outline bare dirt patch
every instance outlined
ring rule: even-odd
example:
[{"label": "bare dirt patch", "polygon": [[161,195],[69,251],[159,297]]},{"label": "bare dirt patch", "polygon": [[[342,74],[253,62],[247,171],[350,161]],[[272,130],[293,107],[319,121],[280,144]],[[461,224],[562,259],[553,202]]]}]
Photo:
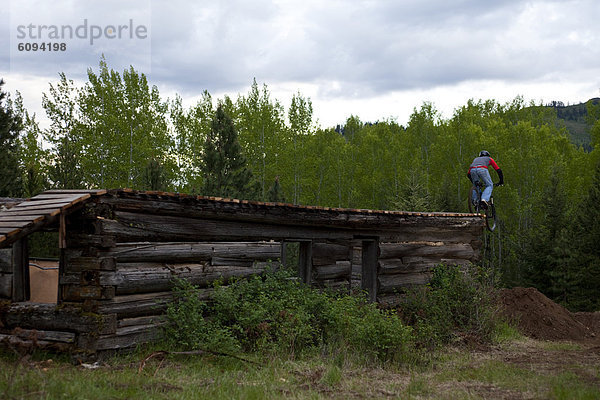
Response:
[{"label": "bare dirt patch", "polygon": [[566,340],[580,342],[592,342],[598,339],[600,335],[600,313],[573,313],[548,298],[534,288],[518,288],[504,289],[500,291],[500,298],[504,308],[504,313],[511,321],[515,322],[522,333],[531,338],[543,340]]}]

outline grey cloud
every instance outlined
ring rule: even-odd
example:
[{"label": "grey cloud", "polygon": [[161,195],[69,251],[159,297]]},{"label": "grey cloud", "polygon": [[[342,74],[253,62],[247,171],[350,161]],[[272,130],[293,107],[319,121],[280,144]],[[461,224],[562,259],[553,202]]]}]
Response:
[{"label": "grey cloud", "polygon": [[[167,85],[184,94],[195,95],[206,89],[212,92],[234,92],[246,89],[254,77],[269,84],[293,81],[316,84],[324,97],[366,97],[410,89],[423,89],[475,80],[531,80],[558,73],[571,73],[579,68],[594,69],[600,56],[598,19],[600,12],[595,1],[502,0],[496,1],[467,0],[451,1],[443,0],[363,1],[355,2],[306,0],[302,2],[244,1],[162,1],[139,0],[131,2],[71,2],[70,15],[122,18],[136,14],[137,8],[151,3],[151,55],[145,56],[143,49],[121,48],[106,48],[106,55],[110,66],[118,70],[131,64],[149,75],[150,83]],[[28,72],[40,74],[66,72],[71,77],[86,77],[81,60],[95,69],[102,49],[99,45],[91,54],[72,53],[73,59],[51,64],[31,63],[24,65]],[[151,71],[140,68],[151,57]],[[552,8],[559,8],[561,15],[552,15]],[[534,15],[531,10],[551,10]],[[57,15],[66,10],[56,9]]]}]

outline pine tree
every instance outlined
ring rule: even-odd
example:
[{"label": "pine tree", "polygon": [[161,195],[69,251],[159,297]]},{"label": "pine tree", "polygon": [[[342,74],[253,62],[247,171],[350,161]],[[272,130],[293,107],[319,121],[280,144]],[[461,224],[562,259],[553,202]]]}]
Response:
[{"label": "pine tree", "polygon": [[202,193],[203,195],[234,198],[255,199],[258,194],[257,185],[250,170],[247,166],[246,158],[242,153],[242,149],[239,143],[237,132],[231,119],[223,109],[223,105],[219,104],[212,122],[210,133],[206,137],[202,159],[204,179]]},{"label": "pine tree", "polygon": [[573,221],[572,235],[571,242],[573,246],[573,254],[569,270],[570,274],[571,288],[568,299],[569,306],[574,309],[584,311],[600,311],[600,187],[600,162],[596,167],[593,181],[586,196],[583,200]]},{"label": "pine tree", "polygon": [[50,178],[54,183],[54,187],[61,189],[76,189],[83,188],[83,174],[81,170],[79,159],[80,154],[75,143],[70,136],[66,135],[59,139],[56,145],[56,152],[54,160],[54,164],[50,167],[49,174]]},{"label": "pine tree", "polygon": [[277,202],[281,203],[285,202],[285,201],[279,181],[279,177],[277,176],[276,176],[273,184],[269,190],[267,194],[267,201],[272,202]]},{"label": "pine tree", "polygon": [[566,236],[566,222],[568,214],[567,196],[560,177],[560,169],[555,167],[548,183],[541,195],[539,202],[540,214],[534,225],[527,234],[522,258],[524,262],[526,278],[529,284],[535,287],[543,293],[554,300],[565,303],[567,299],[568,283],[568,273],[565,267],[567,263],[567,252],[568,242]]},{"label": "pine tree", "polygon": [[156,160],[152,158],[147,165],[143,173],[143,179],[144,189],[155,191],[162,191],[166,190],[166,181],[165,172],[163,166]]},{"label": "pine tree", "polygon": [[4,81],[0,79],[0,196],[21,196],[23,192],[22,173],[17,156],[19,143],[18,140],[22,125],[20,120],[13,112],[11,108],[3,104],[7,94],[1,90],[2,85],[4,85]]}]

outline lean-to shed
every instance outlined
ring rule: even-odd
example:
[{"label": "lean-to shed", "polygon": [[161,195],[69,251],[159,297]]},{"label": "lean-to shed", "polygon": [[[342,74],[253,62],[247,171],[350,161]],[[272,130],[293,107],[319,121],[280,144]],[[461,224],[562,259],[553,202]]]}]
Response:
[{"label": "lean-to shed", "polygon": [[[479,260],[484,224],[481,216],[473,214],[384,211],[315,207],[120,189],[116,190],[51,190],[0,211],[0,341],[91,353],[130,347],[159,338],[166,304],[170,300],[173,277],[184,278],[201,287],[206,298],[210,297],[212,282],[248,276],[293,260],[298,269],[299,278],[312,285],[347,290],[364,289],[372,302],[394,303],[405,286],[427,283],[431,268],[440,263],[465,264]],[[51,300],[31,301],[41,282],[34,282],[27,243],[28,235],[41,230],[57,230],[60,255],[54,274],[59,274],[56,282],[42,277],[42,286],[53,294]]]}]

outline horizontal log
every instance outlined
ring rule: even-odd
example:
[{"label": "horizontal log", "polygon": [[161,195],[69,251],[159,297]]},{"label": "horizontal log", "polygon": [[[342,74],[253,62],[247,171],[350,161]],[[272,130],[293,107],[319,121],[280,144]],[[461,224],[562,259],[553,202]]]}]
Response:
[{"label": "horizontal log", "polygon": [[217,202],[213,200],[205,199],[164,197],[159,199],[135,193],[121,193],[99,198],[99,202],[111,204],[115,210],[176,216],[183,216],[189,218],[209,218],[223,220],[233,220],[279,224],[283,224],[296,227],[300,226],[345,227],[375,229],[415,225],[420,226],[446,226],[478,224],[481,232],[483,226],[483,220],[481,216],[477,216],[462,214],[437,214],[431,213],[420,215],[416,213],[367,212],[355,210],[313,208],[282,205],[275,206],[246,202]]},{"label": "horizontal log", "polygon": [[380,242],[434,242],[457,243],[469,243],[473,240],[482,235],[483,227],[475,226],[453,226],[433,227],[421,226],[419,227],[408,227],[395,231],[387,230],[379,232]]},{"label": "horizontal log", "polygon": [[449,265],[467,265],[471,263],[471,260],[459,259],[447,259],[441,258],[441,259],[429,257],[405,257],[401,259],[388,259],[379,261],[379,274],[385,275],[396,274],[417,273],[428,272],[438,265],[442,264]]},{"label": "horizontal log", "polygon": [[430,279],[430,273],[415,273],[413,274],[405,274],[383,275],[378,275],[378,293],[387,293],[400,292],[411,286],[418,285],[424,285],[428,283]]},{"label": "horizontal log", "polygon": [[350,242],[345,243],[347,244],[326,243],[315,242],[313,245],[313,258],[318,258],[322,257],[324,258],[343,259],[347,259],[351,253]]},{"label": "horizontal log", "polygon": [[351,274],[351,263],[348,261],[339,261],[334,264],[329,265],[313,266],[313,279],[319,280],[323,280],[340,278],[344,278],[349,279]]},{"label": "horizontal log", "polygon": [[466,243],[423,242],[413,243],[380,243],[380,259],[391,259],[400,258],[406,256],[437,256],[445,258],[456,258],[469,259],[474,257],[475,253],[470,244]]},{"label": "horizontal log", "polygon": [[129,318],[119,319],[117,327],[117,332],[123,328],[128,327],[137,327],[149,325],[163,325],[167,320],[166,315],[151,315],[149,316],[145,316]]},{"label": "horizontal log", "polygon": [[131,348],[141,344],[159,340],[163,334],[163,324],[153,324],[134,326],[128,326],[119,328],[115,334],[107,335],[103,335],[98,338],[95,344],[95,350],[99,351]]},{"label": "horizontal log", "polygon": [[58,331],[54,331],[31,329],[14,328],[11,332],[6,333],[22,339],[26,339],[34,341],[42,340],[51,342],[74,343],[75,341],[76,334],[72,332]]},{"label": "horizontal log", "polygon": [[[136,317],[159,314],[165,312],[168,304],[172,302],[173,298],[173,291],[168,291],[164,292],[156,292],[143,294],[123,295],[116,296],[110,300],[101,302],[97,311],[102,314],[117,314],[118,319]],[[198,288],[199,299],[204,301],[209,300],[214,292],[214,288]]]},{"label": "horizontal log", "polygon": [[398,274],[410,274],[426,272],[430,271],[436,264],[435,262],[406,263],[401,259],[387,259],[385,260],[379,260],[378,267],[378,273],[383,275]]},{"label": "horizontal log", "polygon": [[402,260],[405,264],[429,264],[433,266],[441,264],[454,265],[465,265],[471,262],[470,260],[462,259],[445,258],[431,257],[427,257],[415,256],[413,257],[403,257]]},{"label": "horizontal log", "polygon": [[[229,281],[233,278],[241,278],[264,272],[268,268],[269,263],[256,263],[251,267],[213,266],[202,264],[174,264],[144,263],[117,263],[117,270],[113,272],[99,272],[99,287],[114,287],[117,295],[166,291],[171,289],[175,278],[184,279],[195,285],[202,287],[207,287],[217,280]],[[60,279],[61,284],[68,285],[78,284],[81,280],[81,274],[64,274]]]},{"label": "horizontal log", "polygon": [[29,303],[14,303],[0,311],[0,320],[5,329],[21,328],[26,329],[34,329],[54,331],[77,332],[85,332],[108,333],[116,331],[117,323],[117,319],[116,314],[103,314],[105,315],[84,313],[80,307],[57,306],[53,304]]},{"label": "horizontal log", "polygon": [[44,340],[22,338],[14,335],[6,334],[0,334],[0,345],[6,345],[12,349],[19,348],[19,349],[44,350],[48,350],[67,353],[73,350],[75,346],[71,343],[68,343]]},{"label": "horizontal log", "polygon": [[95,221],[96,233],[113,235],[121,242],[129,242],[148,241],[153,242],[202,240],[246,240],[251,237],[258,240],[271,239],[305,239],[320,238],[324,239],[347,238],[351,237],[353,233],[348,230],[339,230],[327,228],[296,227],[292,229],[286,226],[270,224],[262,224],[221,220],[195,219],[184,217],[179,217],[119,212],[115,212],[117,220],[103,219]]},{"label": "horizontal log", "polygon": [[208,261],[214,258],[225,258],[255,260],[274,260],[281,257],[281,242],[214,242],[210,243],[196,242],[158,243],[142,242],[136,243],[119,244],[102,255],[114,257],[119,262],[189,262]]}]

